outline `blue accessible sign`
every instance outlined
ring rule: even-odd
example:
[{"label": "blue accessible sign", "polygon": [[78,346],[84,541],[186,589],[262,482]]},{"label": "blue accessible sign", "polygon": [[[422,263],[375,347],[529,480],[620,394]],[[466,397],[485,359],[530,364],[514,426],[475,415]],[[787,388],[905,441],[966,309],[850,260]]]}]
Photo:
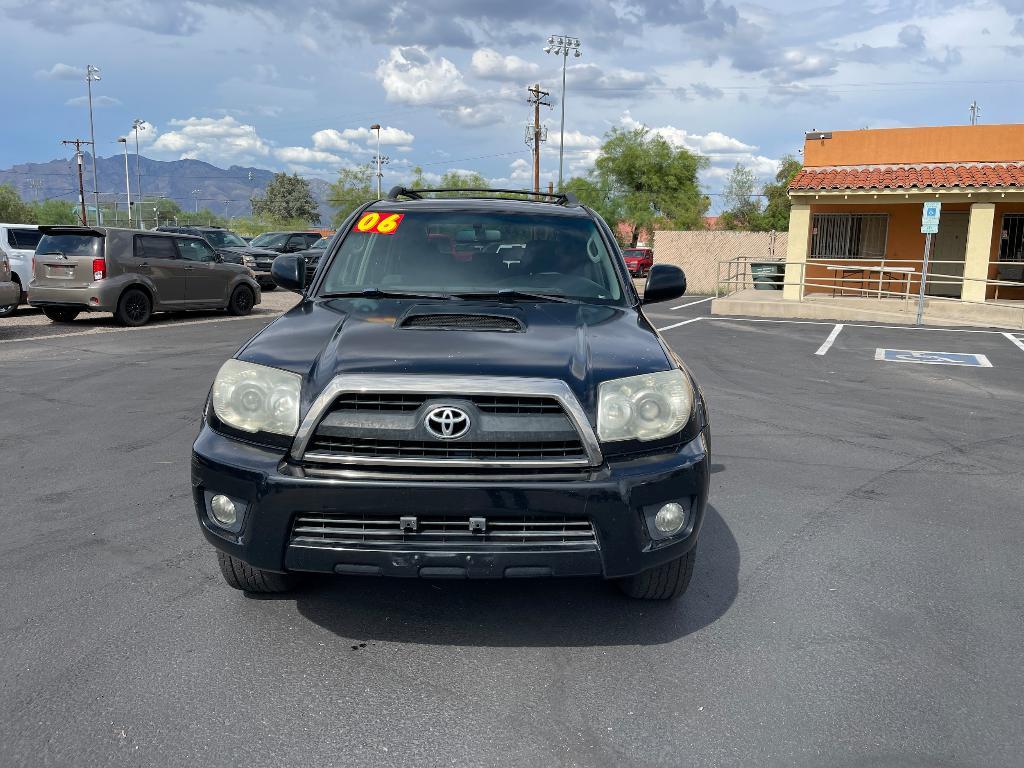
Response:
[{"label": "blue accessible sign", "polygon": [[906,350],[877,348],[874,359],[883,361],[939,365],[946,365],[991,368],[992,364],[984,354]]},{"label": "blue accessible sign", "polygon": [[937,234],[939,226],[941,211],[941,202],[937,201],[923,203],[921,232],[925,234]]}]

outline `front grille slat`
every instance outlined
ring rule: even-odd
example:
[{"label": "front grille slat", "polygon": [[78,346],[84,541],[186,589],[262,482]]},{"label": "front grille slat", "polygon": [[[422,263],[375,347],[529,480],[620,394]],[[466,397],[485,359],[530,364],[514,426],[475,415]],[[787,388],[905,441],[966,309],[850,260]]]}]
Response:
[{"label": "front grille slat", "polygon": [[580,440],[557,441],[479,442],[450,443],[409,440],[377,440],[369,438],[333,438],[316,435],[310,443],[308,451],[314,454],[324,453],[332,456],[417,458],[432,459],[533,460],[548,458],[582,458],[586,455]]},{"label": "front grille slat", "polygon": [[551,548],[580,550],[597,548],[596,534],[589,520],[565,517],[543,517],[532,515],[487,520],[485,532],[469,531],[469,516],[438,515],[417,517],[417,531],[401,530],[399,517],[382,517],[378,515],[354,515],[350,513],[310,513],[298,515],[293,522],[290,546],[332,548],[417,547],[434,551],[477,549]]}]

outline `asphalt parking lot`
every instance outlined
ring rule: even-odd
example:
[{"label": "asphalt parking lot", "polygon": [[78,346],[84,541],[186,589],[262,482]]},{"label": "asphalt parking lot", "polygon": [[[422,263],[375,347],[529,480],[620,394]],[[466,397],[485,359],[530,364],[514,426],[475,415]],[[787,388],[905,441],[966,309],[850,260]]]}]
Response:
[{"label": "asphalt parking lot", "polygon": [[[220,363],[274,314],[228,320],[219,314],[132,330],[10,332],[0,323],[0,450],[5,478],[0,495],[0,761],[3,765],[670,766],[1017,766],[1024,751],[1024,559],[1024,396],[1024,343],[998,333],[709,318],[707,301],[689,297],[649,313],[701,382],[712,414],[714,471],[711,501],[690,590],[678,604],[633,603],[602,582],[451,582],[320,579],[290,598],[251,599],[226,587],[198,530],[189,494],[189,452],[206,392]],[[989,366],[954,365],[955,355],[984,355]],[[890,359],[876,359],[879,349],[904,350]]]}]

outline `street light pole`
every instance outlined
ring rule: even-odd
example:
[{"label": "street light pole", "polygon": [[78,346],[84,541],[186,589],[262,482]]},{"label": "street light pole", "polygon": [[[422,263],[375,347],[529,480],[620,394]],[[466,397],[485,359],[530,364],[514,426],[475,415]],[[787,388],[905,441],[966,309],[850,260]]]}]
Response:
[{"label": "street light pole", "polygon": [[577,38],[559,35],[553,35],[548,38],[548,44],[544,49],[544,53],[552,53],[562,58],[561,123],[560,132],[558,188],[561,192],[563,181],[564,137],[566,78],[566,63],[571,51],[576,59],[582,55],[580,47],[580,40]]},{"label": "street light pole", "polygon": [[139,201],[139,228],[143,230],[143,217],[142,210],[143,194],[141,186],[141,175],[139,155],[139,129],[145,125],[145,121],[140,119],[135,119],[132,126],[135,132],[136,156],[137,194]]},{"label": "street light pole", "polygon": [[90,129],[90,139],[92,143],[92,150],[93,188],[94,203],[96,214],[96,223],[99,227],[100,221],[96,157],[96,149],[93,119],[93,111],[91,87],[91,82],[101,80],[100,69],[88,63],[86,77],[88,96],[88,102]]},{"label": "street light pole", "polygon": [[194,198],[195,208],[195,213],[198,214],[198,194],[202,191],[198,189],[194,189],[190,192]]},{"label": "street light pole", "polygon": [[380,142],[380,132],[381,128],[380,124],[372,124],[369,129],[376,131],[377,137],[376,163],[377,191],[377,199],[380,200],[382,196],[382,178],[381,165]]},{"label": "street light pole", "polygon": [[117,138],[118,142],[124,145],[125,174],[127,198],[128,227],[130,228],[132,223],[132,208],[130,184],[128,148],[128,141],[127,136]]}]

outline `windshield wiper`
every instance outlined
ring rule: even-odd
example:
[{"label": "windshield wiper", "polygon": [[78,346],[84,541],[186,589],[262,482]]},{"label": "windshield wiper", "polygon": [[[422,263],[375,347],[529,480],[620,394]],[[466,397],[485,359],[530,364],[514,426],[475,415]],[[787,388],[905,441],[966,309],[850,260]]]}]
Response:
[{"label": "windshield wiper", "polygon": [[358,297],[375,299],[380,298],[421,298],[450,299],[449,295],[442,293],[425,292],[394,290],[385,290],[378,288],[368,288],[359,290],[331,292],[320,294],[319,298],[335,298]]},{"label": "windshield wiper", "polygon": [[63,252],[59,251],[51,251],[47,252],[39,252],[38,255],[56,255],[65,256],[67,255]]},{"label": "windshield wiper", "polygon": [[507,288],[490,291],[478,291],[453,293],[451,297],[462,299],[495,299],[505,302],[514,302],[518,300],[527,300],[546,301],[564,303],[583,303],[577,300],[569,298],[563,295],[537,292],[531,292]]}]

